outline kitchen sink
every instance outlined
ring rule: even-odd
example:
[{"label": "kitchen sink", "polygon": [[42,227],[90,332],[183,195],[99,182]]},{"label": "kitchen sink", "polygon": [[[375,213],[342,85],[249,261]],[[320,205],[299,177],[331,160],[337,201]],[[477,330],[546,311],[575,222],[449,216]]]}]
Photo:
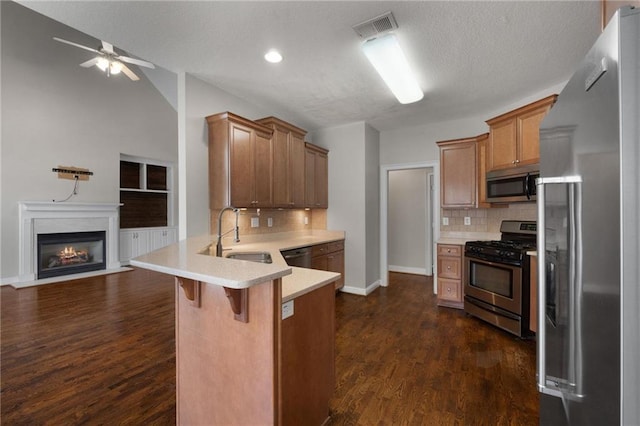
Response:
[{"label": "kitchen sink", "polygon": [[233,252],[225,255],[226,258],[232,259],[243,260],[261,263],[265,263],[269,264],[272,263],[272,258],[269,252]]}]

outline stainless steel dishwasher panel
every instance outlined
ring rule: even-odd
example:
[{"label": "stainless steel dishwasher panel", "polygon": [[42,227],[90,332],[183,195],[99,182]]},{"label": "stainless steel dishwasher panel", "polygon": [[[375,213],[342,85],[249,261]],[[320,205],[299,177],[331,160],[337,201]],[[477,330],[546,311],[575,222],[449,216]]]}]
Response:
[{"label": "stainless steel dishwasher panel", "polygon": [[311,268],[311,247],[303,247],[295,249],[283,251],[281,253],[289,266]]}]

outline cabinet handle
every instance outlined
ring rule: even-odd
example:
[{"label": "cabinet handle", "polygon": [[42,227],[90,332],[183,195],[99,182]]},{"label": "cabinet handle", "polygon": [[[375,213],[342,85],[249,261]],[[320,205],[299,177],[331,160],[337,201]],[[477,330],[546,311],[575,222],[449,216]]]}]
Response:
[{"label": "cabinet handle", "polygon": [[447,249],[447,252],[450,253],[451,253],[451,249]]},{"label": "cabinet handle", "polygon": [[451,270],[451,266],[447,266],[447,269],[450,270]]}]

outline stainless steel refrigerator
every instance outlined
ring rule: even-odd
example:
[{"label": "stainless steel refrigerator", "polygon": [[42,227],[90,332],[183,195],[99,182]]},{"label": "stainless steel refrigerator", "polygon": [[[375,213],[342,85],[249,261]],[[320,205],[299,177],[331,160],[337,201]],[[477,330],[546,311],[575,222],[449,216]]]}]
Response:
[{"label": "stainless steel refrigerator", "polygon": [[538,229],[539,283],[537,377],[540,394],[540,425],[640,425],[640,291],[639,287],[640,143],[640,9],[625,7],[617,12],[559,96],[557,102],[542,123],[540,131],[540,178],[538,182]]}]

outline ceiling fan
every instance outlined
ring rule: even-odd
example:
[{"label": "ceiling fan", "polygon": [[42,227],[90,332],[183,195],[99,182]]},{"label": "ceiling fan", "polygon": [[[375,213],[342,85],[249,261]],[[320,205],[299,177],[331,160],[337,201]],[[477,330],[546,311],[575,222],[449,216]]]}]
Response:
[{"label": "ceiling fan", "polygon": [[122,72],[133,81],[139,80],[139,77],[127,67],[124,63],[133,64],[153,69],[156,67],[151,63],[146,61],[117,54],[114,50],[113,45],[101,40],[102,46],[96,49],[56,37],[52,37],[56,41],[80,48],[97,54],[98,56],[80,64],[81,67],[88,68],[95,65],[103,71],[107,73],[107,76],[118,74]]}]

